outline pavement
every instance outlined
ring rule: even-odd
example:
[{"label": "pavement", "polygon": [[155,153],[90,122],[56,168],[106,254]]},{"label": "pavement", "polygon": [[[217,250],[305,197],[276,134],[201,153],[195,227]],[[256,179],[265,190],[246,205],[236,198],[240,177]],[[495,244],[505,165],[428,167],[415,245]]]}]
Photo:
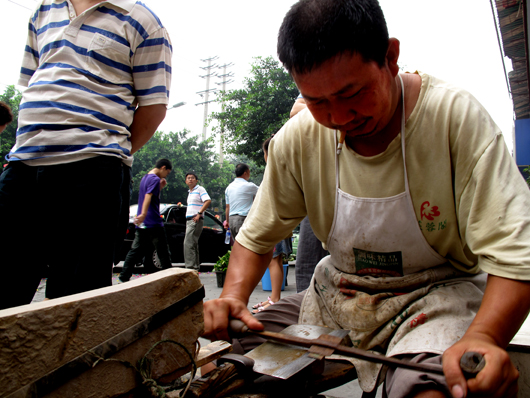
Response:
[{"label": "pavement", "polygon": [[[356,380],[337,388],[321,393],[329,398],[361,398],[362,392]],[[199,276],[205,288],[205,300],[209,300],[218,298],[222,290],[217,284],[216,274],[212,271],[206,271],[204,272],[199,272]],[[282,292],[282,298],[292,294],[296,294],[295,269],[294,262],[290,262],[288,269],[286,286]],[[270,291],[263,290],[261,281],[250,296],[249,305],[249,310],[252,310],[252,306],[256,303],[266,301],[268,296],[270,295]],[[41,302],[44,298],[46,280],[43,278],[32,302]],[[119,263],[114,269],[113,280],[113,284],[117,284],[119,272],[123,263]],[[210,270],[214,264],[202,264],[201,269]],[[133,274],[132,279],[143,277],[146,274]],[[206,345],[210,341],[200,338],[201,345]],[[184,267],[184,264],[174,263],[173,266],[178,267]],[[375,398],[381,398],[381,387]]]}]

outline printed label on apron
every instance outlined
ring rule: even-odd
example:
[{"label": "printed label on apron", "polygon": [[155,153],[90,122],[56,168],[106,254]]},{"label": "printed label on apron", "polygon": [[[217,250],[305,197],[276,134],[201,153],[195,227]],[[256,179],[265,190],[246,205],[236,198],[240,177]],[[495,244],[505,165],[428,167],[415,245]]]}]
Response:
[{"label": "printed label on apron", "polygon": [[353,248],[355,259],[356,275],[362,275],[385,276],[398,277],[403,276],[403,272],[402,255],[401,251],[387,252],[374,252]]}]

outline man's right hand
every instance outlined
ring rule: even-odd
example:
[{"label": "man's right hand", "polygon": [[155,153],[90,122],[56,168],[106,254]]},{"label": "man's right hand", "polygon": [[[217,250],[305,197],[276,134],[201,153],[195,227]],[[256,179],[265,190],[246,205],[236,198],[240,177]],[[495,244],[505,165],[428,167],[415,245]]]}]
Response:
[{"label": "man's right hand", "polygon": [[229,297],[210,300],[204,302],[204,318],[205,330],[202,336],[213,341],[218,340],[232,341],[228,334],[228,324],[230,318],[241,319],[250,329],[259,331],[263,330],[263,326],[260,322],[256,320],[247,308],[246,303],[238,299]]},{"label": "man's right hand", "polygon": [[146,214],[140,214],[134,218],[134,224],[138,226],[139,225],[141,225],[144,221],[146,217]]}]

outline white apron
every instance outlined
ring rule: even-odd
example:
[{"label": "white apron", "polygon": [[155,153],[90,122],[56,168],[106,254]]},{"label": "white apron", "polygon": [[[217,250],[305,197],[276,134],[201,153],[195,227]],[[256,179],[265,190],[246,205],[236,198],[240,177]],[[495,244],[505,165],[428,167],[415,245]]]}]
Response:
[{"label": "white apron", "polygon": [[[336,183],[337,189],[334,218],[327,242],[330,255],[321,260],[317,267],[301,308],[299,323],[325,326],[350,330],[350,336],[354,346],[391,356],[400,354],[425,352],[440,353],[460,339],[473,319],[480,305],[486,280],[486,274],[469,275],[454,268],[428,244],[418,225],[409,189],[405,157],[405,120],[403,83],[400,76],[403,108],[401,127],[401,139],[406,191],[398,195],[386,198],[364,198],[351,196],[340,189],[339,174],[339,156],[336,154]],[[379,376],[381,365],[355,359],[347,358],[355,365],[360,385],[364,391],[372,391],[383,379],[387,369]]]}]

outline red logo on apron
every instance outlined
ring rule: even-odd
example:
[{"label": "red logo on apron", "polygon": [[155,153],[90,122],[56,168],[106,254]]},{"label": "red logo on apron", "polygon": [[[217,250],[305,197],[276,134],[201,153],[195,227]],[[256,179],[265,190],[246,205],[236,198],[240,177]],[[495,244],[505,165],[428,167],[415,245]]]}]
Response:
[{"label": "red logo on apron", "polygon": [[422,203],[421,208],[421,219],[425,218],[424,217],[428,220],[434,220],[434,217],[436,217],[440,215],[440,213],[438,209],[438,206],[430,206],[430,202],[426,201]]},{"label": "red logo on apron", "polygon": [[428,318],[426,314],[422,313],[420,315],[413,319],[410,323],[411,328],[415,328],[417,326],[425,323],[426,322]]}]

